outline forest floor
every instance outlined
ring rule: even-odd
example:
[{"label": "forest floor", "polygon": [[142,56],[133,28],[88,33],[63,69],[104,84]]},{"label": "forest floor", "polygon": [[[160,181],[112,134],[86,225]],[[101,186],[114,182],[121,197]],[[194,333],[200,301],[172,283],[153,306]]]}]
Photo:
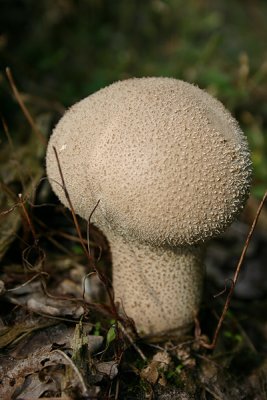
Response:
[{"label": "forest floor", "polygon": [[8,142],[1,149],[1,225],[0,248],[1,263],[0,284],[0,330],[1,366],[0,399],[32,399],[43,398],[82,399],[239,399],[267,400],[267,298],[266,269],[267,249],[266,220],[267,210],[263,208],[257,227],[251,239],[236,288],[214,349],[207,349],[200,344],[211,341],[231,286],[231,281],[259,202],[251,197],[241,222],[234,223],[224,236],[213,241],[208,248],[206,257],[207,273],[203,301],[196,326],[189,336],[158,343],[149,343],[137,337],[126,319],[118,321],[116,311],[107,300],[107,292],[111,290],[111,263],[108,245],[96,228],[90,226],[90,246],[92,258],[88,260],[83,253],[83,244],[87,245],[87,223],[79,219],[81,241],[74,225],[71,213],[58,204],[44,175],[44,145],[38,136],[33,134],[22,144],[17,147],[4,124]]}]

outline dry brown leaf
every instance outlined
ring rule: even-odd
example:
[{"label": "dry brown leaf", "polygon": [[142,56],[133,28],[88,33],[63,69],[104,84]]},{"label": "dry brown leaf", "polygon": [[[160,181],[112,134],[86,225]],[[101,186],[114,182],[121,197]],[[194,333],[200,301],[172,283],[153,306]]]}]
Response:
[{"label": "dry brown leaf", "polygon": [[165,376],[164,378],[164,373],[168,368],[169,364],[170,366],[171,359],[167,352],[164,352],[160,351],[153,356],[152,360],[147,367],[142,370],[140,374],[141,378],[142,378],[148,381],[149,383],[154,384],[158,383],[164,386],[166,383]]},{"label": "dry brown leaf", "polygon": [[30,311],[46,315],[55,316],[70,316],[76,319],[80,318],[84,313],[84,309],[82,306],[74,304],[69,301],[63,301],[63,305],[61,300],[56,300],[43,297],[40,301],[32,298],[27,301],[27,306]]},{"label": "dry brown leaf", "polygon": [[105,362],[100,362],[95,365],[97,373],[98,374],[100,375],[101,379],[105,376],[112,380],[113,379],[117,376],[118,372],[118,363],[115,361],[109,361]]},{"label": "dry brown leaf", "polygon": [[[0,384],[0,398],[4,400],[15,399],[27,388],[27,391],[32,390],[36,387],[36,379],[34,378],[26,380],[27,377],[37,373],[50,366],[66,365],[66,360],[59,354],[55,352],[51,352],[51,345],[43,346],[43,347],[29,355],[26,359],[12,359],[10,358],[0,366],[0,375],[3,377]],[[58,389],[54,384],[54,390],[57,391]],[[48,381],[50,390],[52,389],[49,381]],[[13,361],[13,364],[11,368],[11,361]],[[40,385],[42,383],[39,379]]]},{"label": "dry brown leaf", "polygon": [[14,342],[23,337],[27,334],[31,333],[36,330],[39,329],[49,326],[54,325],[56,321],[48,321],[50,320],[40,323],[36,322],[38,321],[32,322],[30,318],[28,321],[17,323],[14,326],[10,327],[2,327],[0,331],[0,348],[2,348],[14,343]]},{"label": "dry brown leaf", "polygon": [[34,281],[24,286],[21,285],[17,290],[13,290],[9,292],[6,292],[5,297],[7,299],[14,304],[26,306],[30,311],[45,315],[61,317],[67,316],[72,317],[76,319],[81,317],[84,312],[84,308],[80,304],[80,302],[75,301],[75,299],[72,300],[48,297],[43,292],[42,286],[40,281]]}]

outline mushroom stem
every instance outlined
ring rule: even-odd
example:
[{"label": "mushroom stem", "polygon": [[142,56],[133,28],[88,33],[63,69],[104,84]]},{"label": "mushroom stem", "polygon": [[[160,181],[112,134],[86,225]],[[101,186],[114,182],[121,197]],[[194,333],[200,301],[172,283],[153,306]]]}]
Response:
[{"label": "mushroom stem", "polygon": [[201,299],[204,270],[203,257],[203,248],[199,247],[166,249],[154,248],[138,243],[127,241],[120,237],[109,234],[107,236],[112,249],[113,273],[113,283],[116,301],[120,303],[121,311],[125,313],[135,321],[137,330],[141,336],[152,337],[180,336],[185,333],[192,324]]}]

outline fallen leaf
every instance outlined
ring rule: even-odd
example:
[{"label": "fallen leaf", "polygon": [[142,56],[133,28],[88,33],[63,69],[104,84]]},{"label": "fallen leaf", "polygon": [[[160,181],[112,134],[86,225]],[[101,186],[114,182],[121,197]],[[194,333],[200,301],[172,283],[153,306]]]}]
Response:
[{"label": "fallen leaf", "polygon": [[155,354],[152,359],[148,366],[141,371],[140,376],[147,381],[152,384],[156,384],[157,382],[164,386],[166,383],[165,377],[164,376],[164,372],[166,372],[171,361],[171,359],[167,352],[162,352],[162,351]]},{"label": "fallen leaf", "polygon": [[106,376],[110,379],[112,380],[113,379],[117,376],[118,372],[118,363],[115,361],[108,361],[106,362],[100,362],[96,364],[95,365],[97,373],[101,375],[99,376]]}]

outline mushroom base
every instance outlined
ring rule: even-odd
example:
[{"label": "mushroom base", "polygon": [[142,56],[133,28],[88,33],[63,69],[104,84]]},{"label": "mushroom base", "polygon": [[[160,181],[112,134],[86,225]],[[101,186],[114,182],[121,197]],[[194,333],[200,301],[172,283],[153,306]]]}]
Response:
[{"label": "mushroom base", "polygon": [[116,301],[120,303],[121,311],[134,320],[138,332],[140,336],[149,338],[167,336],[178,337],[184,335],[192,326],[194,318],[198,311],[202,293],[204,269],[203,258],[203,249],[194,247],[169,249],[156,249],[134,242],[126,242],[121,238],[107,235],[112,249],[113,272],[113,284]]}]

